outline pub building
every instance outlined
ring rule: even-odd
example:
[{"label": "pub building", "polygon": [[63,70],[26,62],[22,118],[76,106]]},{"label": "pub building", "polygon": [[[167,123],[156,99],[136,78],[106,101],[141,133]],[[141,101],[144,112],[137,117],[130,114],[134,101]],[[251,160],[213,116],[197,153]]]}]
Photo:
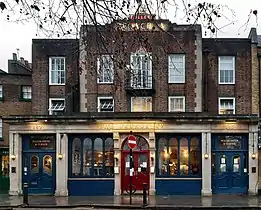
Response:
[{"label": "pub building", "polygon": [[[128,193],[129,186],[130,150],[127,139],[131,131],[136,138],[136,146],[133,150],[134,165],[133,178],[133,188],[136,194],[142,192],[143,183],[148,183],[149,195],[201,195],[206,196],[214,194],[256,194],[258,177],[257,143],[258,139],[256,116],[235,116],[232,122],[228,117],[184,115],[181,119],[172,115],[161,120],[152,117],[144,118],[134,114],[126,120],[115,113],[113,120],[106,119],[105,115],[96,115],[87,117],[59,116],[10,117],[6,120],[10,125],[10,152],[11,156],[10,169],[10,195],[22,194],[23,182],[29,182],[29,194],[53,194],[57,196],[63,196],[72,195],[76,196],[97,195],[119,195]],[[23,170],[27,172],[25,176]]]},{"label": "pub building", "polygon": [[[197,195],[208,196],[214,194],[258,194],[258,117],[259,95],[254,86],[259,79],[258,70],[252,64],[252,46],[251,39],[242,39],[202,38],[202,30],[200,25],[189,26],[172,23],[168,20],[151,18],[144,14],[142,18],[117,21],[99,26],[99,33],[94,25],[85,25],[81,27],[80,40],[58,39],[39,39],[33,40],[32,48],[33,78],[32,94],[32,116],[8,116],[3,120],[10,125],[9,151],[10,159],[10,195],[23,194],[23,183],[29,183],[29,194],[49,194],[58,196],[119,195],[128,193],[130,172],[130,151],[127,139],[131,132],[136,138],[136,146],[133,150],[134,165],[133,178],[133,188],[137,194],[142,192],[143,183],[147,183],[149,195]],[[106,50],[97,44],[106,42]],[[124,62],[124,68],[119,64]]]}]

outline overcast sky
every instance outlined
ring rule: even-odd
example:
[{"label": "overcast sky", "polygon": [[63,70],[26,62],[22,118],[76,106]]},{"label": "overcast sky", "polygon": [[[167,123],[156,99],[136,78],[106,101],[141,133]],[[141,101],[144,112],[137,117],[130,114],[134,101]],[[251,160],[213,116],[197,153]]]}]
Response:
[{"label": "overcast sky", "polygon": [[[23,57],[31,63],[31,42],[33,38],[37,38],[36,35],[36,26],[32,23],[21,24],[6,22],[5,17],[0,11],[0,69],[7,71],[7,60],[12,58],[12,52],[17,52],[18,48],[20,57]],[[223,19],[217,22],[218,27],[223,27],[221,32],[218,33],[218,37],[247,37],[251,27],[257,28],[259,34],[261,34],[261,27],[257,23],[256,17],[252,14],[249,23],[248,20],[251,9],[254,10],[260,8],[260,0],[249,0],[245,1],[241,0],[205,0],[208,2],[217,3],[226,5],[235,12],[235,18],[227,9],[225,13],[229,20]],[[171,18],[172,23],[174,20],[177,24],[180,23],[186,23],[181,19],[184,15],[183,11],[178,11],[178,15],[175,19]],[[235,21],[235,23],[227,26],[231,21]],[[259,14],[257,16],[261,15],[261,9]],[[248,25],[246,26],[244,25],[248,22]]]}]

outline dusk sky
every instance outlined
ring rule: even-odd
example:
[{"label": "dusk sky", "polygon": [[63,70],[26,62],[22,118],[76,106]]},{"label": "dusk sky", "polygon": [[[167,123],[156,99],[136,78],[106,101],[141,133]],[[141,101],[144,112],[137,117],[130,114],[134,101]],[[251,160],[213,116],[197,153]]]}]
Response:
[{"label": "dusk sky", "polygon": [[[24,58],[30,62],[31,62],[31,43],[33,38],[40,38],[36,36],[36,28],[35,23],[31,22],[23,24],[11,23],[6,21],[6,15],[0,12],[0,69],[7,71],[7,61],[12,58],[12,53],[17,51],[19,48],[19,56]],[[260,0],[250,0],[246,1],[230,0],[207,0],[207,2],[216,3],[225,5],[234,11],[235,17],[226,8],[225,13],[228,19],[223,19],[216,22],[217,25],[223,29],[218,33],[218,37],[247,37],[251,27],[257,28],[258,33],[261,34],[261,27],[258,25],[256,15],[251,15],[248,23],[249,15],[251,10],[255,10],[260,8]],[[177,16],[173,18],[173,15],[171,15],[168,17],[172,22],[181,23],[187,23],[181,18],[185,17],[183,11],[179,10]],[[235,24],[229,24],[234,20]],[[171,14],[174,14],[170,10],[169,14]],[[257,17],[260,16],[258,12]],[[46,38],[42,36],[41,38]],[[246,26],[245,24],[248,22]]]}]

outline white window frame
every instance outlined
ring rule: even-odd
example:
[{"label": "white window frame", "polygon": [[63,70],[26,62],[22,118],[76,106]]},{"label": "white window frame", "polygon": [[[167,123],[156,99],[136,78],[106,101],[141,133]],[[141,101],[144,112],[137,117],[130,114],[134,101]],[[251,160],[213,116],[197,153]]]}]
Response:
[{"label": "white window frame", "polygon": [[152,100],[151,101],[151,110],[149,111],[135,111],[138,112],[152,112],[153,110],[153,100],[152,102],[153,98],[151,97],[131,97],[131,112],[134,112],[133,107],[133,102],[134,98],[144,98]]},{"label": "white window frame", "polygon": [[[64,111],[64,110],[66,106],[65,102],[65,98],[49,98],[49,105],[48,112],[49,110],[49,115],[53,115],[53,111]],[[64,106],[63,110],[53,110],[51,109],[52,101],[64,101]]]},{"label": "white window frame", "polygon": [[236,111],[235,108],[235,97],[219,97],[218,104],[218,114],[221,115],[220,111],[221,109],[221,101],[224,100],[233,100],[233,113],[234,115]]},{"label": "white window frame", "polygon": [[98,104],[97,108],[98,112],[103,112],[105,111],[101,111],[100,108],[101,105],[100,100],[103,99],[112,99],[113,105],[113,111],[107,111],[110,112],[114,112],[115,109],[114,98],[110,96],[106,97],[99,97],[97,98],[98,102]]},{"label": "white window frame", "polygon": [[186,109],[185,104],[186,104],[185,101],[185,96],[169,96],[168,99],[168,111],[171,112],[179,112],[181,111],[174,111],[176,110],[172,111],[171,110],[171,99],[182,99],[183,101],[183,107],[181,112],[186,112],[185,111],[185,107]]},{"label": "white window frame", "polygon": [[[131,82],[131,87],[133,87],[135,89],[151,89],[153,85],[152,82],[153,82],[152,79],[152,54],[148,52],[149,53],[143,52],[134,52],[136,53],[131,53],[130,62],[131,70],[130,74]],[[147,57],[148,61],[148,64],[149,68],[145,69],[146,71],[147,69],[146,74],[143,73],[144,71],[145,70],[141,68],[137,68],[134,64],[134,57],[140,57],[141,60],[143,57]],[[137,82],[135,82],[135,80],[139,80],[140,78],[140,81],[138,85]],[[136,76],[140,74],[142,76],[139,78]],[[147,81],[145,82],[144,83],[144,79],[147,79]],[[147,78],[146,77],[147,75]]]},{"label": "white window frame", "polygon": [[[22,85],[21,89],[22,87],[21,94],[22,94],[21,98],[24,100],[32,100],[32,86],[28,85]],[[31,93],[31,97],[30,98],[26,98],[24,97],[24,93],[30,93]],[[30,92],[25,92],[24,89],[25,88],[30,88]]]},{"label": "white window frame", "polygon": [[[65,85],[66,81],[66,61],[65,57],[60,57],[56,56],[58,57],[49,57],[49,85]],[[64,61],[64,81],[63,83],[55,82],[53,84],[52,79],[52,71],[55,71],[53,70],[52,69],[52,60],[55,59],[63,59]],[[62,72],[62,70],[58,70],[61,72]]]},{"label": "white window frame", "polygon": [[[218,83],[222,85],[223,84],[229,84],[227,85],[231,84],[235,84],[235,56],[219,56],[218,59]],[[220,74],[221,68],[220,69],[221,65],[221,58],[224,57],[230,57],[232,58],[233,66],[233,81],[231,82],[221,82],[221,72]]]},{"label": "white window frame", "polygon": [[[104,54],[97,57],[97,83],[100,84],[112,84],[114,81],[114,70],[113,55],[108,54]],[[110,59],[111,65],[110,74],[111,72],[111,81],[104,81],[104,76],[105,74],[104,69],[105,68],[101,69],[102,67],[101,63],[101,59],[103,59],[103,56],[105,60],[106,58],[106,57]],[[99,76],[100,72],[102,72],[102,77],[101,77]],[[102,82],[101,79],[101,78],[102,78]]]},{"label": "white window frame", "polygon": [[[168,83],[182,84],[185,83],[186,73],[186,55],[184,54],[169,54],[168,57]],[[172,59],[176,58],[174,57],[177,56],[182,56],[183,64],[183,73],[180,77],[182,78],[179,80],[175,79],[175,69],[177,69],[175,65],[175,64]],[[171,79],[172,73],[174,78],[174,79]],[[171,62],[173,66],[173,67],[170,66]]]}]

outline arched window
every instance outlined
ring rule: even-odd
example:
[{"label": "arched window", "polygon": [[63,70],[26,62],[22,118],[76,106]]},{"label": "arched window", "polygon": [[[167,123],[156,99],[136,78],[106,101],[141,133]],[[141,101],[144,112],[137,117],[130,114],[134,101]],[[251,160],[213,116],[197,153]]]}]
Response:
[{"label": "arched window", "polygon": [[81,150],[80,152],[81,146],[81,140],[79,138],[75,138],[74,140],[73,138],[72,149],[72,174],[75,175],[81,175]]},{"label": "arched window", "polygon": [[199,176],[201,171],[200,169],[201,163],[201,158],[200,149],[201,145],[200,138],[195,136],[191,137],[192,136],[187,136],[165,135],[163,138],[163,135],[159,135],[156,139],[157,139],[157,152],[158,156],[157,161],[157,175],[162,176]]},{"label": "arched window", "polygon": [[89,138],[85,138],[83,142],[83,174],[84,176],[87,175],[89,176],[91,174],[92,160],[92,140]]},{"label": "arched window", "polygon": [[71,144],[72,153],[71,160],[71,167],[72,167],[70,175],[74,177],[77,176],[85,177],[106,176],[114,176],[114,152],[113,139],[107,135],[91,134],[92,135],[84,136],[72,139]]},{"label": "arched window", "polygon": [[105,161],[105,174],[111,176],[113,175],[114,169],[114,150],[113,139],[111,138],[107,138],[105,141],[105,151],[104,155]]},{"label": "arched window", "polygon": [[[134,137],[136,137],[136,146],[133,151],[141,151],[148,150],[149,148],[149,146],[147,140],[143,137],[138,135]],[[128,145],[128,142],[127,137],[124,142],[123,149],[124,150],[128,150],[130,149]]]},{"label": "arched window", "polygon": [[95,154],[93,154],[94,160],[94,176],[101,176],[103,175],[102,171],[103,173],[103,155],[104,157],[103,148],[103,140],[100,138],[96,138],[94,141],[94,149],[93,153]]}]

